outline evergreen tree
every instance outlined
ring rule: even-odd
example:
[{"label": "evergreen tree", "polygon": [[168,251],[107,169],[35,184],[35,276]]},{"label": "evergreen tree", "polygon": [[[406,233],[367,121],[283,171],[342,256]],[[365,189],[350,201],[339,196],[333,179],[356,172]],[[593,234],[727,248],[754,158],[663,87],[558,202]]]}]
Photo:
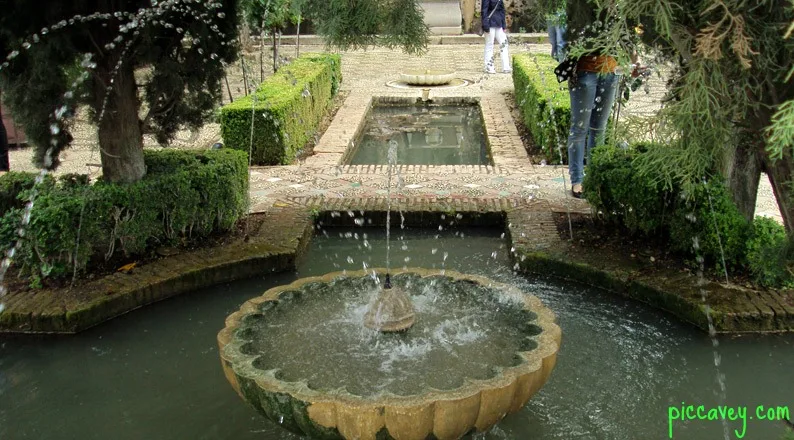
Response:
[{"label": "evergreen tree", "polygon": [[409,54],[420,54],[426,51],[428,42],[428,29],[424,22],[424,14],[417,0],[306,0],[306,14],[316,25],[317,32],[322,35],[329,46],[342,50],[365,48],[378,45],[393,48],[400,48]]},{"label": "evergreen tree", "polygon": [[[6,101],[36,147],[36,165],[54,169],[58,164],[58,155],[72,140],[69,121],[78,107],[87,105],[97,126],[104,180],[115,182],[135,182],[145,175],[142,150],[142,136],[148,133],[154,134],[159,142],[168,143],[180,127],[197,128],[207,119],[220,99],[224,63],[232,63],[237,57],[238,0],[76,0],[72,1],[52,0],[0,0],[0,86],[4,91]],[[360,48],[376,44],[401,48],[410,53],[421,53],[427,48],[427,30],[417,0],[307,0],[305,16],[314,20],[329,46],[342,49]],[[264,1],[264,10],[273,10],[265,26],[281,26],[282,18],[290,16],[288,0],[271,0],[273,9]]]},{"label": "evergreen tree", "polygon": [[[632,33],[635,21],[643,24],[643,40],[656,51],[658,62],[673,65],[667,102],[659,117],[669,127],[668,148],[655,150],[644,158],[643,167],[665,170],[669,180],[691,185],[710,177],[725,178],[739,210],[749,219],[753,217],[761,171],[769,175],[785,225],[790,234],[794,231],[794,155],[792,149],[794,114],[794,93],[789,74],[794,56],[794,38],[787,38],[787,31],[794,20],[794,2],[790,0],[707,0],[696,2],[681,0],[616,0],[601,2],[591,0],[594,7],[613,8],[624,20],[601,31],[595,39],[599,45],[614,47]],[[623,64],[627,64],[628,54],[622,54]]]},{"label": "evergreen tree", "polygon": [[262,38],[260,47],[264,50],[264,41],[265,33],[269,32],[272,38],[273,70],[275,73],[278,69],[278,40],[277,36],[288,24],[292,22],[296,23],[298,19],[295,13],[300,6],[300,0],[242,0],[241,5],[243,16],[251,29],[259,32]]},{"label": "evergreen tree", "polygon": [[0,71],[0,77],[7,102],[37,149],[36,164],[52,168],[56,167],[58,153],[71,142],[69,118],[80,105],[87,105],[97,126],[104,180],[115,182],[135,182],[145,174],[142,135],[153,133],[159,142],[167,143],[181,126],[199,127],[220,100],[223,62],[231,62],[237,57],[236,32],[236,0],[203,1],[199,0],[42,0],[35,2],[24,0],[0,0],[0,54],[10,54],[10,58]]}]

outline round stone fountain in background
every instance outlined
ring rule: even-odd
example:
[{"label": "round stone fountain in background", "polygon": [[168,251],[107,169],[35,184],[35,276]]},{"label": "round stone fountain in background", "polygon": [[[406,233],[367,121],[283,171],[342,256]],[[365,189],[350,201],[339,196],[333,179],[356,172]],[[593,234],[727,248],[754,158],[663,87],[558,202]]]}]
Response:
[{"label": "round stone fountain in background", "polygon": [[510,413],[520,410],[548,379],[554,367],[562,334],[553,313],[537,298],[510,286],[481,277],[453,272],[410,269],[392,272],[391,283],[411,296],[416,316],[415,324],[401,333],[382,333],[365,327],[364,318],[382,287],[377,273],[384,274],[384,270],[349,272],[300,279],[289,285],[276,287],[247,302],[226,320],[226,327],[217,335],[224,374],[239,395],[265,416],[291,431],[314,438],[373,440],[377,438],[412,439],[456,439],[473,430],[484,431]]},{"label": "round stone fountain in background", "polygon": [[413,85],[428,85],[433,86],[450,84],[448,83],[455,79],[455,72],[442,70],[417,70],[399,73],[400,81],[406,84]]}]

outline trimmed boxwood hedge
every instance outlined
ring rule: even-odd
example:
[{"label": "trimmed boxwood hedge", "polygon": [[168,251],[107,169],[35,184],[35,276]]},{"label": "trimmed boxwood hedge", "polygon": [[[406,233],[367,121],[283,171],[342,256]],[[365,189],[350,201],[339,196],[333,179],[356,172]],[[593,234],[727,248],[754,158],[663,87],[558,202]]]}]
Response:
[{"label": "trimmed boxwood hedge", "polygon": [[[540,150],[543,157],[549,164],[568,163],[566,146],[571,117],[569,96],[566,83],[559,84],[553,71],[558,62],[548,55],[534,54],[519,54],[513,56],[513,79],[516,102],[521,113],[523,122],[529,131],[536,145]],[[554,118],[550,115],[553,108]]]},{"label": "trimmed boxwood hedge", "polygon": [[[636,144],[626,148],[604,145],[595,149],[583,183],[585,196],[592,207],[601,217],[623,226],[631,233],[652,237],[660,237],[669,243],[670,249],[694,261],[701,255],[709,268],[721,271],[723,255],[728,270],[750,274],[760,285],[779,287],[788,283],[791,277],[786,270],[786,237],[782,226],[766,219],[757,218],[751,223],[744,218],[734,204],[726,187],[720,179],[715,178],[686,190],[680,185],[669,187],[663,185],[664,177],[655,171],[647,171],[641,176],[635,166],[636,159],[654,149],[666,147],[658,144]],[[762,268],[773,263],[776,268]]]},{"label": "trimmed boxwood hedge", "polygon": [[[187,239],[202,238],[219,231],[229,231],[247,211],[248,190],[247,155],[238,151],[225,149],[206,151],[166,150],[157,152],[145,151],[147,174],[140,182],[123,185],[99,181],[91,185],[85,176],[67,175],[57,180],[50,178],[39,186],[30,221],[19,250],[14,257],[14,264],[36,284],[41,278],[70,276],[75,266],[80,270],[122,254],[131,259],[158,245],[183,243]],[[6,208],[0,220],[0,245],[5,251],[17,240],[17,233],[35,174],[13,172],[0,177],[0,198]]]},{"label": "trimmed boxwood hedge", "polygon": [[634,163],[636,157],[651,148],[659,148],[659,145],[639,143],[626,148],[621,148],[609,145],[600,146],[594,150],[584,178],[585,196],[595,212],[601,211],[605,219],[625,227],[632,233],[641,233],[650,236],[667,232],[677,200],[676,195],[681,191],[677,188],[665,188],[661,179],[656,179],[657,176],[646,176],[639,173]]},{"label": "trimmed boxwood hedge", "polygon": [[[226,147],[252,153],[252,163],[256,165],[269,165],[288,164],[294,160],[297,153],[314,134],[338,90],[341,79],[341,59],[339,55],[321,54],[306,54],[291,62],[261,84],[253,94],[235,101],[223,107],[220,116],[222,136]],[[252,113],[254,117],[252,140]]]}]

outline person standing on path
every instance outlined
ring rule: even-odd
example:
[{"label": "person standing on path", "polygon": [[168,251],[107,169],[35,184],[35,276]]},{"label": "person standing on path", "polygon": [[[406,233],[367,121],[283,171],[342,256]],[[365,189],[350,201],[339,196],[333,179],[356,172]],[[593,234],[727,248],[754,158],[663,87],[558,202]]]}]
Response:
[{"label": "person standing on path", "polygon": [[575,71],[568,81],[571,113],[571,124],[567,145],[572,197],[582,198],[582,185],[585,161],[589,161],[592,149],[604,143],[606,129],[615,99],[617,87],[621,76],[617,71],[618,66],[617,57],[619,51],[630,52],[635,71],[638,69],[636,52],[632,48],[615,45],[604,45],[598,37],[610,34],[610,26],[615,26],[621,18],[617,12],[615,0],[608,1],[600,11],[592,0],[567,0],[567,25],[566,38],[570,48],[577,46],[584,49],[584,53],[577,57]]},{"label": "person standing on path", "polygon": [[505,32],[506,24],[506,14],[503,0],[482,0],[482,8],[481,12],[482,22],[482,27],[485,37],[485,52],[484,56],[485,66],[485,72],[491,74],[496,73],[494,64],[494,39],[499,44],[503,73],[512,73],[508,49],[508,43],[507,36]]},{"label": "person standing on path", "polygon": [[566,43],[565,38],[566,24],[567,20],[566,13],[566,0],[544,0],[538,3],[546,13],[547,30],[551,47],[551,56],[561,63],[566,57],[565,49]]}]

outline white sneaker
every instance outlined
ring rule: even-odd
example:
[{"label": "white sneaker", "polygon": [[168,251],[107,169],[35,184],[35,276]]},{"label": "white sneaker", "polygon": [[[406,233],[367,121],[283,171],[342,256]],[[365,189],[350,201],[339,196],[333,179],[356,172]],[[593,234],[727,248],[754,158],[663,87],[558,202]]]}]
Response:
[{"label": "white sneaker", "polygon": [[512,69],[510,68],[503,70],[503,73],[507,74],[511,74],[512,73]]}]

